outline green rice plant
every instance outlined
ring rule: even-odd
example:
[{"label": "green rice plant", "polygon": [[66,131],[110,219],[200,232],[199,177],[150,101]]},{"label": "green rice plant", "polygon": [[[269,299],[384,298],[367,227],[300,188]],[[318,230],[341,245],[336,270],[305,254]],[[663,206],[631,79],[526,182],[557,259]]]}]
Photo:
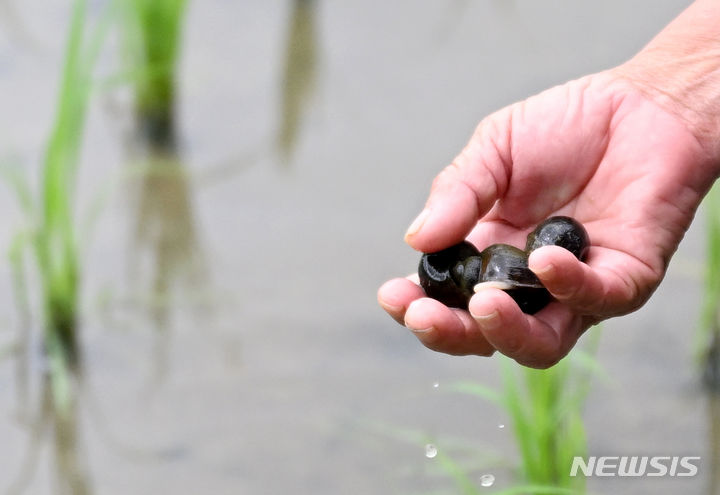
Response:
[{"label": "green rice plant", "polygon": [[182,24],[187,4],[187,0],[129,0],[125,2],[124,21],[125,39],[131,61],[133,77],[136,116],[142,131],[150,144],[162,147],[172,146],[174,142],[174,110],[176,94],[176,75],[180,51]]},{"label": "green rice plant", "polygon": [[[570,470],[574,456],[585,456],[587,447],[586,435],[582,415],[582,409],[589,390],[592,376],[599,371],[591,352],[576,349],[569,356],[553,367],[545,370],[532,369],[519,366],[509,359],[502,359],[502,389],[498,391],[474,382],[463,382],[454,384],[453,389],[481,397],[499,405],[509,416],[520,457],[519,484],[524,486],[522,493],[532,494],[555,493],[585,493],[584,477],[570,477]],[[590,338],[593,350],[597,342]]]},{"label": "green rice plant", "polygon": [[91,77],[105,28],[105,24],[91,36],[86,35],[86,9],[85,0],[75,0],[65,52],[65,57],[54,124],[46,150],[42,172],[42,185],[39,200],[39,221],[35,241],[35,249],[41,281],[45,321],[45,343],[51,356],[62,356],[72,362],[77,358],[77,339],[76,332],[80,270],[73,204],[79,152],[82,141],[86,113],[91,87]]},{"label": "green rice plant", "polygon": [[27,228],[17,234],[10,251],[16,295],[22,312],[29,306],[24,275],[25,251],[30,248],[36,262],[43,318],[43,339],[56,401],[60,408],[70,400],[71,386],[69,371],[77,365],[79,356],[77,330],[80,271],[79,245],[74,216],[75,184],[93,71],[111,16],[105,14],[91,32],[86,27],[86,0],[73,0],[55,116],[41,168],[39,191],[35,194],[23,175],[16,170],[4,169],[5,176],[18,197],[18,202],[27,218]]},{"label": "green rice plant", "polygon": [[[586,337],[584,349],[576,348],[563,360],[550,369],[544,370],[525,368],[506,358],[500,358],[502,386],[498,389],[473,381],[461,381],[450,384],[445,390],[467,394],[495,404],[507,413],[519,455],[518,467],[492,453],[492,447],[471,443],[466,439],[435,438],[421,431],[374,423],[369,425],[373,430],[426,449],[425,456],[433,460],[436,473],[453,484],[446,492],[467,495],[577,495],[586,493],[584,476],[570,477],[574,457],[587,455],[587,442],[582,415],[582,411],[594,377],[608,379],[594,357],[601,331],[596,327],[594,332]],[[495,485],[494,473],[501,479],[507,471],[516,472],[515,480]],[[478,470],[481,466],[486,473],[479,477]]]},{"label": "green rice plant", "polygon": [[696,333],[695,342],[695,353],[701,368],[705,385],[711,390],[720,392],[720,186],[716,183],[704,200],[706,228],[706,253],[703,301],[699,327]]},{"label": "green rice plant", "polygon": [[519,374],[508,362],[504,362],[503,371],[505,406],[510,415],[517,444],[520,450],[522,462],[521,469],[523,479],[529,482],[542,485],[566,488],[573,488],[580,492],[584,490],[583,477],[569,478],[570,467],[574,456],[584,455],[586,451],[586,438],[581,413],[581,406],[584,393],[581,387],[577,392],[568,387],[570,368],[569,361],[564,361],[554,367],[546,370],[523,369]]}]

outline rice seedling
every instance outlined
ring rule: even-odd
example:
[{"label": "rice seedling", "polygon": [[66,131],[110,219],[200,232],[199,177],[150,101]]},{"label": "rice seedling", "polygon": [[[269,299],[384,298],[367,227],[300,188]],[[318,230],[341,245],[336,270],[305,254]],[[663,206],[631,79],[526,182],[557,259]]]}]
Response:
[{"label": "rice seedling", "polygon": [[524,381],[516,375],[517,371],[504,362],[503,373],[505,393],[505,406],[511,418],[516,441],[521,453],[521,471],[523,479],[534,484],[575,489],[579,492],[584,490],[583,477],[569,478],[570,467],[574,456],[586,454],[586,439],[581,413],[581,406],[587,386],[574,391],[569,386],[569,361],[565,361],[548,370],[523,369]]},{"label": "rice seedling", "polygon": [[711,190],[704,200],[706,228],[706,255],[703,302],[699,327],[696,333],[695,342],[695,353],[700,365],[704,383],[708,389],[720,393],[720,187],[717,183]]},{"label": "rice seedling", "polygon": [[79,245],[74,216],[75,185],[87,109],[90,96],[93,70],[111,18],[109,7],[91,31],[87,26],[86,0],[73,0],[54,120],[41,167],[40,183],[36,194],[23,175],[10,169],[4,170],[6,178],[17,195],[19,204],[27,218],[27,228],[17,234],[10,251],[14,286],[21,313],[26,314],[30,306],[24,268],[26,251],[30,250],[35,259],[42,312],[43,340],[56,402],[61,410],[63,404],[69,404],[71,391],[69,371],[78,365],[79,357],[77,327],[79,298],[80,266]]},{"label": "rice seedling", "polygon": [[[594,357],[601,331],[596,327],[592,335],[587,335],[585,348],[573,350],[570,355],[550,369],[540,370],[525,368],[506,358],[500,358],[502,386],[498,389],[473,381],[461,381],[448,385],[445,390],[467,394],[497,405],[507,414],[519,456],[518,464],[498,456],[490,445],[478,445],[465,438],[437,438],[422,431],[374,423],[369,425],[372,430],[417,446],[418,452],[424,445],[426,457],[432,460],[434,467],[433,474],[453,484],[446,492],[467,495],[491,494],[496,495],[545,495],[582,494],[586,493],[584,476],[570,477],[571,468],[574,456],[586,456],[587,442],[582,415],[582,410],[594,377],[608,379]],[[508,484],[507,474],[514,475]]]},{"label": "rice seedling", "polygon": [[[512,360],[502,359],[502,389],[498,391],[474,382],[465,382],[454,384],[453,389],[489,400],[499,405],[509,416],[520,458],[518,485],[524,486],[520,493],[534,494],[553,493],[585,493],[584,477],[569,477],[573,457],[585,455],[587,446],[584,424],[582,418],[582,407],[589,391],[591,377],[599,369],[589,352],[576,349],[571,355],[550,369],[541,370],[519,367]],[[509,489],[508,493],[517,493],[517,486]]]},{"label": "rice seedling", "polygon": [[173,147],[175,136],[175,118],[174,111],[176,95],[176,76],[180,50],[182,24],[187,4],[187,0],[131,0],[125,3],[124,19],[125,39],[131,61],[134,87],[135,113],[142,133],[150,144],[160,147]]},{"label": "rice seedling", "polygon": [[45,343],[50,356],[61,356],[71,362],[76,361],[78,352],[76,331],[80,270],[73,211],[78,160],[91,86],[92,73],[106,25],[101,26],[90,38],[86,33],[86,6],[84,0],[75,0],[65,52],[65,58],[53,130],[46,150],[42,174],[42,183],[39,201],[39,223],[35,241],[35,249],[41,281],[45,321]]}]

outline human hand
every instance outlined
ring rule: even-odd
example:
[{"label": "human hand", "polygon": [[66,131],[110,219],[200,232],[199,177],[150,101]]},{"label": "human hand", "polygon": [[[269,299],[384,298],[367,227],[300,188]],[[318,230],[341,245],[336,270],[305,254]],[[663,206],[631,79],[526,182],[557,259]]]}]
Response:
[{"label": "human hand", "polygon": [[406,241],[418,251],[433,252],[466,239],[481,249],[496,242],[523,247],[527,233],[539,222],[552,215],[570,215],[585,225],[592,243],[585,264],[577,260],[570,252],[558,247],[543,247],[531,253],[528,264],[556,300],[534,315],[525,315],[507,294],[497,289],[485,289],[471,297],[468,311],[450,308],[428,297],[412,278],[388,280],[378,291],[379,302],[390,315],[410,328],[425,346],[444,353],[489,355],[497,350],[530,367],[549,367],[567,354],[585,329],[602,320],[633,311],[643,305],[661,281],[671,257],[692,220],[696,208],[716,176],[712,154],[684,119],[656,102],[620,71],[608,71],[567,83],[506,108],[483,120],[461,154],[435,178],[425,209],[407,231]]}]

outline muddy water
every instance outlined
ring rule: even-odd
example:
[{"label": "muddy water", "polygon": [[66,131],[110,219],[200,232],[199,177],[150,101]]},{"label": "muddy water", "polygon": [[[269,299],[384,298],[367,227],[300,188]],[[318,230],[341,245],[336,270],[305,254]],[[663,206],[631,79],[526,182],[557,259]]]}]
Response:
[{"label": "muddy water", "polygon": [[[428,352],[375,306],[375,288],[386,278],[414,270],[417,255],[402,243],[402,232],[423,202],[431,178],[457,152],[481,117],[490,111],[556,83],[617,64],[628,57],[681,9],[686,2],[463,1],[239,2],[191,1],[179,83],[179,150],[152,156],[133,148],[128,94],[118,87],[99,94],[89,118],[80,184],[79,219],[92,227],[86,237],[82,336],[86,366],[71,417],[59,421],[42,380],[36,330],[26,352],[5,352],[0,368],[0,490],[32,494],[277,493],[457,493],[436,462],[425,457],[425,443],[453,452],[475,478],[492,472],[498,490],[510,486],[515,452],[505,415],[484,401],[446,392],[450,382],[471,379],[494,387],[498,382],[497,360],[449,357]],[[591,455],[701,455],[700,475],[690,479],[592,479],[588,486],[597,493],[711,493],[712,423],[717,406],[706,402],[693,373],[689,347],[700,295],[702,232],[698,221],[682,245],[663,286],[642,312],[604,325],[599,358],[611,379],[594,387],[586,415]],[[50,125],[67,11],[62,2],[3,1],[0,47],[0,97],[3,155],[33,172]],[[38,326],[13,304],[9,266],[2,264],[2,349],[16,349],[24,328]],[[2,245],[6,245],[20,216],[8,194],[2,196]]]}]

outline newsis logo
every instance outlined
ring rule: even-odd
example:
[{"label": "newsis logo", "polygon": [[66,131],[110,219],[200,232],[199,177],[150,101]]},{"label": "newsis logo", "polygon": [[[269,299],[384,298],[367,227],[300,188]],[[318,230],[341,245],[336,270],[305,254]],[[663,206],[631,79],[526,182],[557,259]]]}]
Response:
[{"label": "newsis logo", "polygon": [[594,476],[603,477],[639,477],[643,476],[656,477],[691,477],[697,475],[701,457],[695,456],[591,456],[586,459],[576,456],[573,460],[570,472],[571,477],[578,476],[579,472],[586,477]]}]

